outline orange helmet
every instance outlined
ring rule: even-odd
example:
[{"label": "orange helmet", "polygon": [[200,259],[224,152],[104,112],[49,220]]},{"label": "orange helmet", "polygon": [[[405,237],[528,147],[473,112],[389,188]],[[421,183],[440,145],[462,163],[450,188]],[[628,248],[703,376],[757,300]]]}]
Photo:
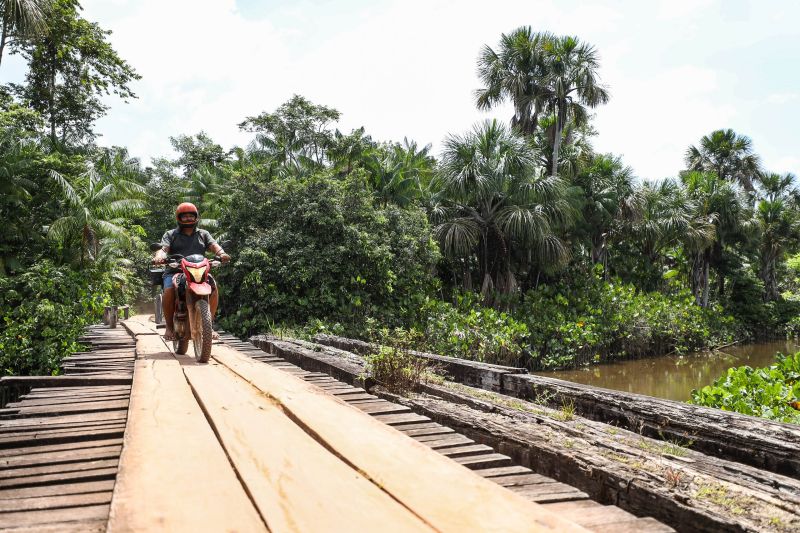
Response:
[{"label": "orange helmet", "polygon": [[[199,213],[197,207],[193,204],[188,202],[184,202],[179,205],[176,209],[175,213],[176,219],[180,227],[195,227],[199,219]],[[180,220],[182,214],[195,214],[195,220],[191,223],[182,223],[181,218]]]}]

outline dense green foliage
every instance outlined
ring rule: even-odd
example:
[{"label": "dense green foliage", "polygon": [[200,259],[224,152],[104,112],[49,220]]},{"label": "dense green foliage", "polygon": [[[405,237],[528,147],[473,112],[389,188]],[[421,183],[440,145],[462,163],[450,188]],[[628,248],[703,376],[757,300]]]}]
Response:
[{"label": "dense green foliage", "polygon": [[86,325],[97,322],[101,316],[104,306],[114,301],[123,300],[126,296],[119,293],[120,284],[108,274],[96,268],[79,272],[65,266],[57,267],[48,261],[41,261],[20,275],[12,277],[0,277],[0,322],[3,326],[0,336],[0,374],[56,374],[61,359],[64,355],[78,348],[77,340]]},{"label": "dense green foliage", "polygon": [[731,368],[711,385],[692,391],[691,403],[785,422],[800,423],[800,352],[793,355],[779,355],[776,364],[763,368],[754,369],[748,366]]},{"label": "dense green foliage", "polygon": [[322,175],[296,180],[249,184],[233,197],[231,209],[224,220],[228,235],[236,244],[231,250],[238,257],[234,265],[220,272],[219,278],[225,288],[224,310],[229,317],[224,323],[233,331],[252,332],[266,329],[273,323],[293,322],[299,317],[342,323],[351,333],[370,316],[388,325],[401,325],[413,318],[424,299],[431,294],[436,284],[430,274],[438,259],[438,251],[431,237],[424,212],[396,207],[374,208],[369,190],[357,181],[334,181]]},{"label": "dense green foliage", "polygon": [[489,110],[510,102],[514,113],[508,125],[497,119],[479,123],[467,132],[448,135],[437,158],[426,145],[375,140],[362,127],[346,133],[335,129],[340,111],[296,95],[276,108],[230,119],[252,138],[246,146],[223,147],[204,132],[171,138],[175,157],[155,159],[146,169],[123,148],[98,148],[93,123],[107,112],[105,94],[131,99],[138,74],[111,46],[109,32],[83,18],[77,0],[24,1],[26,12],[4,9],[0,61],[6,44],[29,63],[25,83],[0,87],[0,193],[0,282],[9,295],[0,300],[3,372],[51,372],[74,345],[77,333],[106,301],[130,300],[143,283],[148,254],[145,247],[174,225],[173,206],[188,199],[200,206],[201,224],[215,234],[235,260],[220,272],[222,326],[241,335],[288,327],[310,332],[323,330],[369,338],[387,328],[413,339],[417,348],[492,362],[550,368],[708,348],[738,339],[800,331],[800,260],[786,261],[800,250],[800,196],[793,176],[765,172],[749,138],[730,130],[715,130],[687,149],[684,172],[660,181],[639,180],[619,156],[594,151],[591,109],[608,102],[610,91],[599,79],[599,51],[577,38],[518,28],[481,52],[477,63],[482,86],[475,95],[477,107]]}]

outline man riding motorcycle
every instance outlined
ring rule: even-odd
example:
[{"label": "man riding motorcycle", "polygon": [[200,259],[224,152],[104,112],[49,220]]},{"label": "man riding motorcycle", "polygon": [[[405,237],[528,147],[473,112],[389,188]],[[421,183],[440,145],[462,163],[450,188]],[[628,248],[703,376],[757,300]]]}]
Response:
[{"label": "man riding motorcycle", "polygon": [[[197,229],[199,218],[199,212],[195,205],[186,201],[177,207],[175,214],[178,227],[165,232],[161,242],[162,248],[155,253],[154,262],[158,264],[165,263],[169,254],[179,254],[185,257],[195,254],[203,255],[208,250],[217,255],[223,263],[229,262],[230,258],[207,230]],[[174,340],[174,320],[176,289],[173,278],[180,270],[167,267],[163,275],[163,293],[162,306],[166,324],[164,339],[169,340]],[[215,316],[218,303],[218,290],[213,290],[209,297],[211,316]],[[213,277],[210,281],[214,287]]]}]

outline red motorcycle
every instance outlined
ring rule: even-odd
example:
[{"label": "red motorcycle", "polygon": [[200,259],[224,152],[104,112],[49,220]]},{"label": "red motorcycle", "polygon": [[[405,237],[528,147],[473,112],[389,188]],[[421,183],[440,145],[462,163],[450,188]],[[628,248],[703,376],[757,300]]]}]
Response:
[{"label": "red motorcycle", "polygon": [[173,283],[176,288],[173,348],[177,354],[184,354],[188,351],[189,339],[193,341],[196,361],[204,363],[210,359],[213,333],[212,327],[213,321],[208,297],[217,290],[215,281],[210,275],[210,268],[220,266],[222,262],[217,259],[211,261],[202,255],[197,254],[184,257],[174,254],[169,257],[169,266],[174,269],[180,268],[180,272],[173,277]]}]

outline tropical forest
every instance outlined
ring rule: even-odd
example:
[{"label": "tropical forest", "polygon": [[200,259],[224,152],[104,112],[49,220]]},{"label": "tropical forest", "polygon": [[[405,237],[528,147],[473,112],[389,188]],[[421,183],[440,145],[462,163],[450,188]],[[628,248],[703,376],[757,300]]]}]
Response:
[{"label": "tropical forest", "polygon": [[[140,72],[114,48],[114,34],[86,17],[78,0],[0,0],[0,225],[0,374],[9,376],[56,375],[64,358],[82,349],[79,339],[86,325],[98,323],[106,306],[129,304],[152,312],[151,249],[175,223],[175,206],[190,201],[199,208],[200,226],[211,233],[233,259],[215,274],[221,295],[216,325],[242,339],[261,333],[308,339],[320,333],[370,341],[400,339],[415,350],[557,376],[588,376],[628,364],[689,365],[711,358],[720,363],[701,383],[691,383],[674,399],[800,424],[800,356],[791,340],[800,333],[800,185],[793,174],[776,172],[763,163],[757,148],[768,141],[722,124],[698,138],[686,137],[683,170],[670,177],[638,175],[620,154],[598,150],[595,116],[616,94],[600,75],[603,51],[581,36],[542,28],[523,20],[478,49],[458,51],[473,59],[480,85],[461,88],[487,117],[465,130],[454,129],[435,147],[410,138],[380,138],[363,127],[343,129],[337,103],[296,94],[284,101],[229,118],[250,141],[241,145],[221,145],[205,131],[187,131],[169,138],[173,151],[146,162],[123,146],[107,145],[96,129],[99,120],[114,119],[110,103],[136,100]],[[727,357],[744,347],[764,345],[769,353],[758,364]],[[25,79],[10,82],[4,75],[9,57],[26,63]],[[651,379],[668,383],[671,370]]]}]

